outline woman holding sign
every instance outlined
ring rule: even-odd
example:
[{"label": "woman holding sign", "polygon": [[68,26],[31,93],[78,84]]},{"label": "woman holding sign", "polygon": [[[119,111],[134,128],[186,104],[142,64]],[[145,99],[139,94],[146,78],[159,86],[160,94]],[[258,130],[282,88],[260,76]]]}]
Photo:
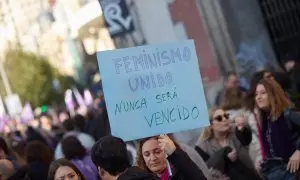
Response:
[{"label": "woman holding sign", "polygon": [[[147,138],[140,141],[138,146],[137,161],[137,165],[144,170],[150,172],[157,174],[161,180],[202,180],[206,179],[203,173],[193,161],[189,157],[187,153],[182,150],[179,146],[166,135],[161,135],[163,136],[153,137]],[[203,169],[208,169],[205,167],[203,167]],[[167,159],[165,158],[167,154]],[[206,166],[204,163],[203,166]]]},{"label": "woman holding sign", "polygon": [[210,117],[211,126],[204,130],[199,142],[197,144],[196,149],[198,152],[207,163],[208,167],[218,170],[227,175],[230,179],[235,180],[243,179],[246,180],[254,180],[261,179],[256,172],[253,164],[249,156],[247,146],[249,145],[252,139],[252,134],[243,117],[235,117],[235,127],[233,127],[229,119],[229,115],[222,109],[211,110]]}]

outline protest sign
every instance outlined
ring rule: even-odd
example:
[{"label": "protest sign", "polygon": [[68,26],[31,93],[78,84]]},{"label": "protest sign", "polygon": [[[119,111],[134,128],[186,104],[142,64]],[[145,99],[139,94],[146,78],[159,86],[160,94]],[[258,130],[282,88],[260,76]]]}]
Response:
[{"label": "protest sign", "polygon": [[97,56],[109,118],[112,134],[115,136],[120,137],[126,141],[133,140],[156,135],[176,132],[203,127],[209,125],[206,102],[196,54],[194,44],[192,40],[189,40],[180,42],[145,46],[110,51],[98,52]]}]

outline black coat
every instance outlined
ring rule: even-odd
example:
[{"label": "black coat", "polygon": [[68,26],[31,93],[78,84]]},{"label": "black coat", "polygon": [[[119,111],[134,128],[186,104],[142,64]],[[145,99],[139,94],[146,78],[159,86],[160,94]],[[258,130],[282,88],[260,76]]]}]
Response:
[{"label": "black coat", "polygon": [[206,178],[202,172],[198,167],[190,158],[187,154],[187,153],[182,150],[178,148],[177,148],[173,154],[168,157],[168,161],[174,166],[175,170],[175,171],[171,180],[205,180]]},{"label": "black coat", "polygon": [[119,177],[117,180],[159,180],[159,179],[155,174],[151,173],[145,172],[139,168],[137,167],[131,167],[127,170],[121,175]]}]

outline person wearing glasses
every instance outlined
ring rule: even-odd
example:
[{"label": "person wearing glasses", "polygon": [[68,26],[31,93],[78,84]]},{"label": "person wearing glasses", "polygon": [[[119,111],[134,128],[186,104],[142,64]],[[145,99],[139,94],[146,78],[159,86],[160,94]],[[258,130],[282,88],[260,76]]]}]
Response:
[{"label": "person wearing glasses", "polygon": [[196,145],[196,149],[199,154],[206,162],[209,168],[217,170],[228,176],[232,180],[238,179],[251,180],[260,178],[254,167],[254,165],[249,156],[247,147],[250,143],[252,139],[252,133],[246,122],[246,121],[243,117],[239,116],[234,119],[234,126],[230,119],[229,114],[222,109],[215,109],[210,111],[210,126],[205,129]]}]

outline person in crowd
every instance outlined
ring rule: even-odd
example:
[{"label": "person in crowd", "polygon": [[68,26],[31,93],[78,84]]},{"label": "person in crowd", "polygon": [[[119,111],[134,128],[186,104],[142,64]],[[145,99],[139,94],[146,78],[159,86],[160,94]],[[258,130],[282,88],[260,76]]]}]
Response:
[{"label": "person in crowd", "polygon": [[[160,136],[146,138],[140,141],[138,145],[137,159],[137,163],[138,167],[139,167],[145,171],[153,173],[157,175],[162,180],[166,180],[170,178],[170,176],[172,180],[182,179],[182,180],[186,179],[191,180],[195,179],[196,180],[207,179],[204,174],[201,170],[206,170],[205,174],[208,176],[208,167],[204,164],[200,171],[198,167],[190,158],[187,153],[183,151],[181,147],[175,143],[168,136],[164,135]],[[170,167],[172,172],[172,175],[168,170],[168,162],[170,163]]]},{"label": "person in crowd", "polygon": [[16,154],[12,151],[9,149],[8,145],[5,140],[4,138],[0,137],[0,159],[5,159],[10,160],[13,164],[14,169],[17,170],[20,166],[24,164],[17,154]]},{"label": "person in crowd", "polygon": [[92,149],[92,160],[98,169],[100,176],[102,180],[160,180],[157,176],[152,173],[146,172],[137,167],[131,167],[127,152],[126,146],[125,142],[121,139],[116,137],[110,136],[106,136],[101,138],[97,142]]},{"label": "person in crowd", "polygon": [[[80,128],[75,125],[73,120],[69,119],[70,120],[65,120],[63,123],[63,125],[67,131],[62,139],[62,140],[67,137],[70,136],[75,136],[85,148],[89,152],[95,143],[95,140],[89,135],[85,133],[78,131]],[[64,157],[64,156],[61,149],[61,141],[57,146],[55,150],[55,159],[59,159]],[[79,115],[81,119],[82,116]]]},{"label": "person in crowd", "polygon": [[256,173],[254,166],[249,156],[247,148],[246,148],[250,143],[252,139],[252,134],[250,128],[245,124],[247,124],[245,119],[241,117],[237,117],[235,120],[235,126],[232,126],[232,124],[229,120],[229,115],[222,109],[215,109],[210,111],[210,126],[203,132],[199,141],[196,146],[196,149],[201,157],[206,161],[209,168],[217,169],[229,177],[230,179],[235,180],[243,179],[247,180],[260,179],[258,173]]},{"label": "person in crowd", "polygon": [[295,91],[295,89],[293,89],[293,87],[295,84],[295,83],[291,81],[291,79],[288,74],[289,73],[283,72],[278,72],[274,74],[275,79],[279,84],[284,91],[288,97],[294,104],[296,108],[300,108],[300,92]]},{"label": "person in crowd", "polygon": [[300,93],[300,82],[299,78],[300,68],[300,63],[298,62],[297,61],[298,57],[294,55],[288,55],[286,58],[284,66],[286,71],[289,75],[291,82],[293,82],[292,85],[292,91],[295,93]]},{"label": "person in crowd", "polygon": [[103,109],[97,109],[93,111],[89,111],[87,114],[88,119],[85,128],[85,132],[93,136],[96,141],[105,136],[110,135],[111,132],[108,117],[107,111],[105,107],[101,108]]},{"label": "person in crowd", "polygon": [[87,180],[89,179],[85,179],[83,175],[81,173],[77,168],[76,166],[66,159],[59,159],[57,160],[52,162],[49,169],[48,178],[46,179],[51,180]]},{"label": "person in crowd", "polygon": [[4,138],[0,137],[0,159],[6,159],[8,158],[10,153],[9,150],[8,146]]},{"label": "person in crowd", "polygon": [[28,126],[27,130],[26,131],[26,140],[27,142],[38,141],[47,145],[49,145],[46,139],[42,136],[38,130],[31,126]]},{"label": "person in crowd", "polygon": [[62,151],[64,155],[65,158],[69,160],[78,168],[85,178],[85,179],[92,180],[97,180],[99,179],[98,172],[96,167],[93,163],[90,156],[77,138],[73,136],[69,136],[65,138],[61,141],[62,147]]},{"label": "person in crowd", "polygon": [[0,179],[2,180],[6,180],[10,178],[15,172],[15,170],[12,162],[6,159],[1,159],[0,162]]},{"label": "person in crowd", "polygon": [[[241,87],[240,85],[239,78],[235,72],[229,72],[226,77],[225,80],[225,86],[223,90],[219,92],[216,98],[215,105],[217,107],[219,107],[227,103],[229,97],[231,98],[235,96],[241,96],[238,98],[234,98],[237,100],[241,101],[243,100],[239,98],[241,97],[245,97],[247,91],[246,90],[246,89]],[[239,105],[241,103],[239,102],[235,102]],[[234,106],[233,108],[235,108]]]},{"label": "person in crowd", "polygon": [[29,143],[28,144],[25,151],[26,156],[26,160],[31,172],[30,175],[31,180],[36,180],[47,179],[48,170],[51,163],[53,159],[53,153],[50,148],[45,144],[41,142],[37,141],[33,141]]},{"label": "person in crowd", "polygon": [[[249,154],[253,164],[258,165],[260,161],[261,162],[264,155],[262,144],[260,140],[260,139],[262,135],[260,132],[261,126],[261,117],[260,112],[255,103],[253,100],[255,96],[255,90],[258,83],[263,79],[269,80],[273,80],[273,78],[265,78],[264,76],[265,72],[269,72],[267,71],[259,71],[252,76],[251,83],[250,91],[247,96],[246,100],[244,104],[244,111],[241,115],[246,119],[248,124],[251,129],[252,133],[252,140],[250,144],[249,145]],[[256,169],[258,169],[257,166]]]},{"label": "person in crowd", "polygon": [[274,77],[271,71],[267,70],[262,70],[257,72],[252,76],[256,76],[256,79],[263,79],[270,80],[274,80]]},{"label": "person in crowd", "polygon": [[[265,179],[273,179],[273,173],[270,173],[270,171],[276,169],[276,172],[280,171],[284,174],[288,173],[286,169],[291,173],[290,176],[296,176],[295,172],[299,172],[300,160],[300,138],[299,134],[300,126],[300,115],[293,109],[293,105],[284,92],[278,83],[274,81],[261,80],[257,85],[255,91],[255,96],[254,100],[260,112],[261,116],[261,135],[262,133],[261,140],[266,156],[264,157],[264,161],[261,165],[261,171]],[[276,174],[276,179],[283,178]],[[283,166],[278,167],[278,163]],[[277,169],[281,168],[281,170]]]},{"label": "person in crowd", "polygon": [[0,159],[0,179],[3,180],[30,180],[30,173],[28,168],[27,167],[23,167],[16,170],[12,162],[6,159],[2,159],[1,161]]}]

